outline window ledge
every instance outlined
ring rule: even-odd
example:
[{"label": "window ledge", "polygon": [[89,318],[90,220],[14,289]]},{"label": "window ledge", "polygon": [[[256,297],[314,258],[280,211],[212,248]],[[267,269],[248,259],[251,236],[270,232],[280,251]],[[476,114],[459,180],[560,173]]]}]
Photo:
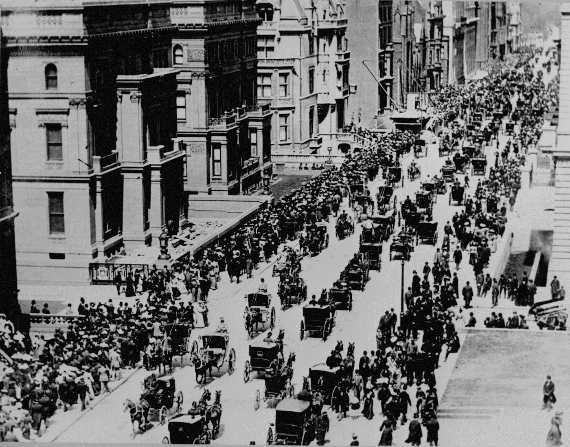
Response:
[{"label": "window ledge", "polygon": [[64,165],[64,161],[62,160],[46,160],[45,163],[49,165]]},{"label": "window ledge", "polygon": [[66,239],[66,234],[64,233],[60,233],[62,234],[49,234],[48,237],[49,239],[60,240]]}]

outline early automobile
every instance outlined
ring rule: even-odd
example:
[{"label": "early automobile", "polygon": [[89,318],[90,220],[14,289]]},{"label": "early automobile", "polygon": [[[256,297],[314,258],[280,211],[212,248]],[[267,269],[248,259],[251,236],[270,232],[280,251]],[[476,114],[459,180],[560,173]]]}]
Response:
[{"label": "early automobile", "polygon": [[261,331],[274,328],[276,319],[276,314],[275,307],[271,305],[271,295],[268,293],[255,292],[257,293],[248,293],[245,297],[247,304],[244,311],[244,315],[246,323],[246,330],[250,336]]},{"label": "early automobile", "polygon": [[269,427],[266,442],[268,445],[275,444],[298,445],[308,445],[315,439],[316,433],[313,413],[310,401],[289,398],[281,401],[276,407],[274,428]]}]

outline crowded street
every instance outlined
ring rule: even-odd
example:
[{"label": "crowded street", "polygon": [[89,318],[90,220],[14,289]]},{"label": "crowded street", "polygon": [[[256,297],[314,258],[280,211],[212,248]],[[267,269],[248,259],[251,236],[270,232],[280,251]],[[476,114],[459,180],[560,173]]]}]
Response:
[{"label": "crowded street", "polygon": [[[169,440],[169,423],[137,420],[130,408],[135,408],[151,374],[174,379],[176,401],[165,407],[164,421],[176,420],[178,412],[192,412],[206,390],[219,397],[221,412],[219,426],[210,428],[211,443],[263,444],[279,435],[274,419],[282,391],[266,400],[263,374],[254,371],[245,378],[246,363],[252,362],[249,346],[262,340],[273,343],[280,331],[285,331],[279,341],[285,361],[294,352],[288,395],[300,397],[303,392],[312,392],[311,402],[324,390],[303,387],[310,368],[329,361],[329,354],[345,356],[351,343],[354,373],[328,392],[338,388],[350,395],[350,407],[326,401],[323,410],[330,423],[328,430],[314,430],[317,440],[345,446],[356,436],[364,445],[377,444],[380,434],[386,445],[400,445],[412,436],[412,422],[419,420],[433,431],[437,423],[437,402],[442,400],[465,336],[464,326],[480,327],[492,310],[491,295],[486,297],[485,275],[500,277],[505,250],[512,242],[518,197],[529,185],[521,178],[526,146],[536,142],[538,127],[528,114],[547,105],[541,93],[555,86],[528,68],[533,53],[522,53],[518,59],[499,67],[493,75],[462,90],[443,91],[438,97],[439,125],[414,137],[400,133],[372,134],[363,129],[349,130],[366,138],[366,147],[338,170],[326,171],[259,215],[253,222],[187,264],[151,273],[149,278],[127,278],[125,290],[104,304],[81,303],[78,313],[85,315],[73,336],[95,338],[84,349],[99,353],[96,361],[86,358],[65,370],[61,369],[73,338],[61,338],[64,352],[43,349],[44,374],[65,381],[83,377],[81,370],[102,371],[108,366],[120,370],[121,379],[113,378],[109,392],[100,391],[84,411],[72,400],[64,412],[60,405],[47,422],[40,420],[32,439],[42,442],[164,442]],[[308,303],[286,305],[280,300],[280,277],[273,274],[289,251],[300,263],[298,274],[307,286],[307,301],[322,300],[324,290],[344,287],[338,276],[359,252],[366,237],[383,226],[375,225],[374,214],[392,215],[394,227],[381,247],[380,268],[371,269],[361,291],[352,286],[349,310],[336,309],[328,336],[311,336],[303,310]],[[167,325],[188,325],[193,329],[183,342],[179,363],[192,359],[182,366],[170,358],[171,375],[152,362],[155,340],[172,338],[166,331]],[[212,333],[226,337],[221,368],[213,367],[212,377],[198,382],[198,362],[194,348]],[[269,308],[275,307],[274,326],[255,333],[246,323],[247,294],[270,295]],[[499,309],[507,311],[534,303],[527,292],[516,298],[500,295]],[[366,386],[367,375],[361,370],[364,350],[380,365]],[[415,223],[412,219],[423,206],[416,195],[420,190],[432,199],[425,211],[429,217]],[[389,405],[405,393],[407,383],[411,409],[394,412]],[[285,216],[303,216],[305,230],[289,233]],[[113,342],[120,353],[119,368],[102,358]],[[141,330],[149,333],[135,354],[123,347],[133,343]],[[483,142],[473,136],[474,126],[473,122],[482,129],[494,129]],[[310,235],[325,227],[329,243],[314,242]],[[257,263],[252,261],[255,234],[262,234]],[[202,273],[203,266],[219,265],[225,255],[227,268],[219,267],[219,282],[210,266]],[[199,287],[181,273],[196,268]],[[337,217],[355,230],[339,235]],[[410,365],[419,348],[426,360],[418,360],[419,370]],[[505,90],[488,90],[488,83],[509,83]],[[388,185],[394,193],[385,203],[378,202]],[[423,220],[436,224],[434,233],[421,230]],[[462,169],[462,157],[472,158],[473,169]],[[140,329],[128,321],[139,317],[148,323]],[[217,285],[203,289],[201,285],[205,276]],[[411,234],[412,241],[402,251],[399,244]],[[265,249],[272,236],[283,243]],[[504,112],[493,115],[497,101],[504,105]],[[190,319],[177,311],[191,305]],[[135,315],[121,314],[123,306],[135,309]],[[517,126],[510,127],[515,103]],[[512,327],[523,327],[524,320],[516,320]],[[469,146],[477,152],[468,155]],[[340,276],[350,283],[351,276]],[[451,178],[445,178],[451,167]]]}]

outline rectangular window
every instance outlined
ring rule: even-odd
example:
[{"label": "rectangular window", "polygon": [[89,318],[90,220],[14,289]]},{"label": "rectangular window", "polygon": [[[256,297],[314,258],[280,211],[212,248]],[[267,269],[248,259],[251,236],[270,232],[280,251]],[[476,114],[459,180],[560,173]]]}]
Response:
[{"label": "rectangular window", "polygon": [[289,95],[289,75],[286,73],[283,73],[279,74],[279,96],[282,97],[288,97]]},{"label": "rectangular window", "polygon": [[257,43],[257,50],[258,58],[269,58],[273,57],[274,51],[274,37],[259,37]]},{"label": "rectangular window", "polygon": [[213,154],[212,152],[213,160],[213,176],[220,177],[221,175],[221,147],[219,143],[213,145]]},{"label": "rectangular window", "polygon": [[309,137],[313,137],[314,135],[314,114],[315,110],[314,106],[311,106],[309,109]]},{"label": "rectangular window", "polygon": [[315,71],[314,67],[310,67],[312,68],[309,68],[308,76],[309,94],[312,94],[314,91],[314,75]]},{"label": "rectangular window", "polygon": [[63,192],[48,192],[49,223],[49,234],[65,234],[64,215],[64,209]]},{"label": "rectangular window", "polygon": [[250,129],[250,139],[251,157],[257,157],[258,155],[257,134],[257,129]]},{"label": "rectangular window", "polygon": [[279,140],[282,141],[288,141],[289,139],[289,115],[280,115],[279,118]]},{"label": "rectangular window", "polygon": [[271,87],[271,74],[262,74],[257,76],[257,94],[258,98],[269,98],[272,96]]},{"label": "rectangular window", "polygon": [[62,140],[62,128],[61,124],[45,124],[46,130],[47,152],[47,161],[63,161]]},{"label": "rectangular window", "polygon": [[314,37],[311,35],[309,35],[309,55],[314,55],[314,50],[315,52],[314,45]]},{"label": "rectangular window", "polygon": [[183,92],[178,92],[176,98],[176,112],[177,120],[180,121],[186,121],[186,94]]}]

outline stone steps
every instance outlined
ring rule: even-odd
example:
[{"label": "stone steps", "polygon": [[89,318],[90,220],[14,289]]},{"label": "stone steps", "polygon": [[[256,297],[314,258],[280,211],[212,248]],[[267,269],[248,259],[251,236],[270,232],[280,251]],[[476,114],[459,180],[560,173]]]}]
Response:
[{"label": "stone steps", "polygon": [[458,419],[473,420],[477,419],[481,420],[494,419],[503,412],[500,408],[480,407],[440,407],[438,410],[438,419]]}]

